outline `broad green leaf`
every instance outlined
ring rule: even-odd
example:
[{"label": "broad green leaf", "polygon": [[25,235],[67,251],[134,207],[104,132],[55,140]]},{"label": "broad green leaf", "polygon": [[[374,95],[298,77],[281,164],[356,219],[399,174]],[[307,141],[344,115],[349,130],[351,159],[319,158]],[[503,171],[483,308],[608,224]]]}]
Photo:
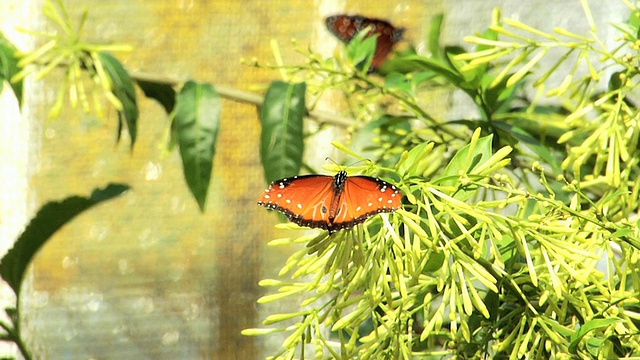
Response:
[{"label": "broad green leaf", "polygon": [[176,101],[176,92],[170,84],[158,82],[136,79],[137,84],[142,90],[147,97],[157,100],[164,108],[168,115],[173,111]]},{"label": "broad green leaf", "polygon": [[103,189],[95,189],[89,197],[73,196],[61,201],[50,202],[44,205],[30,222],[17,240],[14,245],[0,261],[0,275],[11,287],[18,296],[19,294],[24,275],[31,260],[53,234],[80,213],[104,201],[113,199],[129,189],[128,185],[118,184],[111,184]]},{"label": "broad green leaf", "polygon": [[466,53],[464,48],[457,46],[448,46],[444,48],[445,54],[445,60],[448,64],[450,68],[454,69],[462,76],[465,81],[459,84],[458,86],[469,94],[469,96],[473,98],[482,78],[487,73],[483,67],[475,67],[467,70],[463,70],[466,66],[468,62],[457,59],[457,55]]},{"label": "broad green leaf", "polygon": [[434,251],[429,254],[429,257],[425,265],[422,270],[422,274],[427,274],[435,272],[439,270],[443,266],[445,258],[445,254],[442,252]]},{"label": "broad green leaf", "polygon": [[394,50],[394,56],[387,58],[376,72],[382,76],[386,76],[392,73],[397,73],[406,74],[422,70],[411,61],[405,61],[406,57],[416,56],[417,54],[416,50],[413,46],[409,45],[405,47],[404,46]]},{"label": "broad green leaf", "polygon": [[404,92],[408,94],[411,94],[412,87],[411,86],[412,84],[405,74],[402,74],[398,72],[393,72],[388,74],[385,78],[385,82],[384,87],[388,89],[396,89]]},{"label": "broad green leaf", "polygon": [[[458,186],[458,182],[459,176],[473,174],[475,169],[479,167],[490,159],[492,155],[492,147],[493,135],[489,135],[478,139],[474,137],[470,143],[458,151],[451,160],[445,169],[441,178],[440,184],[444,186]],[[475,192],[476,188],[462,188],[455,194],[455,198],[461,200],[465,200]]]},{"label": "broad green leaf", "polygon": [[441,13],[434,16],[431,21],[430,26],[428,37],[428,47],[432,57],[439,58],[443,58],[443,54],[442,49],[440,42],[441,33],[444,20],[444,15]]},{"label": "broad green leaf", "polygon": [[444,60],[424,57],[419,55],[403,57],[404,62],[412,62],[416,69],[433,71],[433,72],[447,80],[455,86],[461,89],[470,89],[471,87],[466,81],[463,75],[458,72],[457,69],[452,69]]},{"label": "broad green leaf", "polygon": [[16,51],[15,47],[0,33],[0,90],[2,90],[3,79],[10,83],[20,105],[22,104],[22,96],[23,80],[15,82],[10,82],[11,78],[21,70],[18,65],[18,59],[15,55]]},{"label": "broad green leaf", "polygon": [[377,44],[377,35],[369,36],[367,31],[361,31],[351,40],[347,46],[346,51],[347,56],[355,65],[358,70],[365,72],[370,71]]},{"label": "broad green leaf", "polygon": [[428,153],[432,151],[434,147],[434,142],[425,142],[414,147],[409,151],[403,154],[398,165],[398,172],[401,177],[417,177],[421,176],[429,165],[429,160]]},{"label": "broad green leaf", "polygon": [[183,87],[177,97],[175,109],[174,128],[179,147],[182,160],[185,178],[191,192],[194,196],[201,210],[204,211],[212,170],[217,138],[220,126],[221,110],[221,101],[219,96],[212,85],[188,81]]},{"label": "broad green leaf", "polygon": [[621,77],[622,75],[626,76],[625,72],[621,71],[617,71],[619,72],[614,72],[610,77],[608,85],[608,87],[610,91],[614,91],[618,90],[624,85]]},{"label": "broad green leaf", "polygon": [[298,174],[300,170],[304,148],[303,133],[303,120],[306,112],[305,101],[306,83],[293,84],[280,81],[272,83],[265,96],[264,102],[260,110],[260,117],[262,126],[261,143],[261,158],[266,179],[268,183],[278,179]]},{"label": "broad green leaf", "polygon": [[570,353],[575,354],[577,353],[578,346],[584,337],[590,332],[606,328],[615,323],[622,320],[619,318],[614,317],[610,318],[600,318],[592,319],[588,321],[577,331],[571,336],[571,341],[568,349]]},{"label": "broad green leaf", "polygon": [[[492,154],[492,147],[493,135],[488,135],[471,142],[458,151],[444,170],[443,177],[444,178],[449,176],[457,178],[460,174],[473,174],[473,170],[490,158]],[[449,179],[442,182],[443,185],[453,185],[458,181]]]},{"label": "broad green leaf", "polygon": [[507,124],[500,121],[494,121],[493,125],[517,139],[540,157],[540,159],[550,165],[555,173],[561,173],[561,167],[557,160],[549,150],[549,149],[539,142],[538,138],[533,136],[528,132],[520,127]]},{"label": "broad green leaf", "polygon": [[119,130],[117,136],[118,142],[125,126],[125,124],[131,139],[131,150],[134,147],[137,136],[137,124],[139,113],[136,98],[134,83],[129,74],[119,61],[109,53],[101,51],[98,55],[101,63],[111,80],[112,92],[122,104],[122,110],[118,109],[119,125]]},{"label": "broad green leaf", "polygon": [[635,10],[631,12],[629,18],[628,23],[630,27],[634,30],[632,34],[633,38],[637,39],[640,38],[640,10],[636,9]]}]

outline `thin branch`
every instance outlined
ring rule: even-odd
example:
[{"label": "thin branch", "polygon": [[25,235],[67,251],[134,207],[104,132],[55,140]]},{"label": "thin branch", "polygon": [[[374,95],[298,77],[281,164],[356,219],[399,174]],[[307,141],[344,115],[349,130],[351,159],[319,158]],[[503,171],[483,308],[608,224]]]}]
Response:
[{"label": "thin branch", "polygon": [[[264,100],[264,96],[256,93],[250,92],[227,86],[215,84],[215,88],[221,97],[238,102],[250,104],[260,107]],[[347,118],[339,115],[317,110],[312,110],[306,115],[310,118],[319,123],[324,123],[344,127],[352,126],[355,122],[353,119]],[[178,86],[186,81],[182,80],[140,72],[131,72],[130,74],[133,79],[164,84],[172,86]]]}]

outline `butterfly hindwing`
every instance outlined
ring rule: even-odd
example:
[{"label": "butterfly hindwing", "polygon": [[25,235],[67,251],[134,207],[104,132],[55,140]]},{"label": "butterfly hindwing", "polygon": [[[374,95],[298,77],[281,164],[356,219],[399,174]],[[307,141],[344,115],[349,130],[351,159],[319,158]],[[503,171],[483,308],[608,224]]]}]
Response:
[{"label": "butterfly hindwing", "polygon": [[402,194],[397,187],[383,180],[366,176],[356,176],[348,177],[345,171],[340,171],[336,176],[312,175],[296,176],[275,181],[270,186],[262,195],[258,202],[259,205],[282,212],[293,222],[301,226],[326,229],[331,233],[343,229],[350,228],[365,221],[369,217],[382,212],[391,212],[401,207]]},{"label": "butterfly hindwing", "polygon": [[323,175],[303,175],[274,181],[259,199],[258,204],[283,213],[293,222],[301,226],[316,227],[327,229],[327,225],[329,214],[329,208],[334,195],[333,188],[333,183],[334,177]]},{"label": "butterfly hindwing", "polygon": [[334,221],[334,226],[342,228],[350,227],[363,222],[368,218],[378,213],[394,211],[401,207],[401,203],[402,195],[397,187],[383,180],[366,176],[353,176],[347,178],[340,201],[339,211]]}]

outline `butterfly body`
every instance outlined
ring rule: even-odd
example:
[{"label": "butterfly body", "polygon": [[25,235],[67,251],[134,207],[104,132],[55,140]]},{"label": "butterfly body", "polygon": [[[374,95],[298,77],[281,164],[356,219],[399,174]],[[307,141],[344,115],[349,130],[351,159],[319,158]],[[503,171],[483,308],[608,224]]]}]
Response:
[{"label": "butterfly body", "polygon": [[326,229],[331,233],[343,229],[350,228],[363,222],[368,218],[379,213],[394,211],[401,207],[402,194],[397,187],[383,180],[366,176],[353,176],[349,177],[345,171],[340,171],[335,176],[317,175],[310,175],[296,176],[275,181],[270,186],[259,199],[258,204],[265,207],[282,212],[293,222],[301,226]]},{"label": "butterfly body", "polygon": [[384,20],[364,17],[360,15],[334,15],[326,18],[326,25],[330,32],[347,44],[360,32],[369,27],[370,29],[367,37],[377,35],[376,44],[376,50],[372,62],[372,68],[379,69],[391,53],[395,44],[402,39],[405,29],[395,27],[390,23]]}]

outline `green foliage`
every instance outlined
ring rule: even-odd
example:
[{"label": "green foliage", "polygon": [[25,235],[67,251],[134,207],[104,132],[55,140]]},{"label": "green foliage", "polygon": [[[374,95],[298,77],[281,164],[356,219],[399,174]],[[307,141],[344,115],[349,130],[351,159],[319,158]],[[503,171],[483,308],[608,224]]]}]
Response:
[{"label": "green foliage", "polygon": [[[59,28],[58,32],[48,33],[32,32],[46,41],[42,46],[30,53],[15,53],[20,59],[17,63],[18,71],[11,78],[11,83],[19,83],[27,76],[33,74],[37,80],[43,79],[55,69],[62,68],[66,74],[60,84],[56,100],[48,115],[53,118],[59,116],[67,96],[72,107],[76,108],[79,104],[85,112],[89,112],[93,108],[102,117],[102,106],[99,100],[104,97],[118,110],[119,117],[127,122],[134,122],[137,117],[137,107],[128,76],[117,60],[106,53],[112,51],[129,51],[130,47],[119,45],[107,45],[86,43],[82,38],[87,15],[85,11],[76,28],[72,22],[62,2],[58,0],[56,2],[44,1],[43,13],[49,20]],[[88,77],[93,85],[88,90],[85,81]],[[135,130],[135,126],[131,126],[128,131]],[[135,140],[135,133],[131,133],[132,139]],[[103,65],[103,59],[106,63],[107,69]]]},{"label": "green foliage", "polygon": [[350,59],[352,64],[358,69],[356,70],[368,72],[371,66],[376,48],[377,35],[367,37],[369,31],[362,31],[355,36],[349,43],[346,48],[347,59]]},{"label": "green foliage", "polygon": [[201,210],[204,211],[210,181],[213,167],[213,159],[215,152],[218,132],[220,128],[221,110],[221,101],[219,96],[212,85],[197,83],[189,80],[183,87],[177,97],[177,102],[174,115],[174,128],[184,168],[184,172],[187,183]]},{"label": "green foliage", "polygon": [[173,121],[170,147],[179,140],[185,179],[201,210],[205,208],[208,186],[211,178],[213,157],[220,125],[220,113],[221,107],[219,97],[211,85],[187,82],[179,95],[173,87],[180,85],[172,81],[132,75],[109,51],[130,51],[129,46],[96,44],[85,42],[82,34],[87,15],[86,10],[76,28],[61,1],[46,0],[44,4],[43,11],[46,17],[61,30],[57,33],[33,33],[46,40],[44,45],[30,53],[17,52],[4,38],[0,37],[0,80],[10,78],[15,92],[20,97],[22,79],[32,74],[40,81],[56,69],[64,70],[65,76],[60,85],[56,100],[49,113],[49,117],[56,117],[61,113],[67,96],[73,109],[80,105],[85,112],[95,111],[100,118],[104,118],[102,99],[106,99],[118,112],[118,127],[115,138],[119,141],[124,130],[130,135],[132,151],[138,136],[138,123],[139,111],[134,83],[138,85],[147,97],[157,100],[167,112],[177,118]]},{"label": "green foliage", "polygon": [[142,79],[136,79],[136,82],[140,88],[144,93],[146,97],[154,99],[160,103],[164,108],[167,114],[171,113],[175,107],[176,103],[176,92],[170,84],[157,81],[153,81]]},{"label": "green foliage", "polygon": [[51,202],[43,206],[29,224],[12,247],[0,261],[0,275],[11,287],[16,294],[20,295],[20,289],[26,269],[33,257],[53,234],[77,215],[96,205],[120,195],[128,189],[127,185],[111,184],[103,189],[97,189],[88,197],[74,196],[59,202]]},{"label": "green foliage", "polygon": [[95,189],[89,197],[74,196],[60,201],[49,202],[42,207],[30,222],[11,248],[0,261],[0,276],[9,284],[16,295],[16,307],[4,309],[9,317],[10,322],[0,321],[0,340],[15,342],[23,357],[28,360],[31,356],[22,339],[20,332],[20,315],[21,289],[26,270],[34,257],[51,237],[58,230],[78,215],[94,206],[117,197],[128,190],[128,186],[120,184],[110,184],[103,189]]},{"label": "green foliage", "polygon": [[[549,34],[512,19],[503,19],[496,10],[491,27],[479,35],[464,39],[477,46],[470,53],[459,47],[442,48],[437,42],[443,18],[435,19],[430,36],[431,57],[400,53],[383,65],[384,79],[370,74],[353,59],[370,51],[351,44],[346,57],[324,60],[307,50],[299,50],[310,58],[307,65],[284,67],[288,79],[305,79],[310,99],[321,96],[329,90],[343,92],[350,113],[358,116],[349,128],[354,143],[338,146],[347,154],[356,148],[373,160],[366,172],[392,178],[406,196],[404,208],[392,214],[373,217],[361,226],[329,236],[324,232],[275,240],[270,245],[307,244],[290,256],[277,278],[263,280],[260,285],[275,289],[258,302],[300,301],[300,308],[266,317],[263,328],[246,329],[244,335],[288,334],[281,349],[273,358],[402,359],[417,358],[612,358],[640,356],[640,278],[636,268],[640,254],[638,152],[638,111],[632,95],[637,92],[640,10],[635,9],[628,23],[615,25],[622,37],[609,51],[593,29],[588,35],[577,35],[561,27]],[[479,117],[445,121],[429,113],[423,105],[434,87],[462,90],[474,103]],[[548,90],[548,86],[562,69],[561,84]],[[584,16],[594,25],[590,9],[583,1]],[[393,115],[389,110],[401,110],[402,116]],[[544,68],[545,58],[555,59]],[[527,94],[537,93],[532,101]]]},{"label": "green foliage", "polygon": [[118,100],[121,106],[118,110],[119,125],[118,128],[119,129],[117,138],[120,139],[123,130],[126,126],[131,139],[131,148],[133,149],[137,136],[137,122],[139,114],[136,98],[136,94],[133,81],[126,70],[118,60],[107,52],[101,52],[96,55],[100,64],[109,78],[110,82],[110,86],[115,96]]},{"label": "green foliage", "polygon": [[[6,39],[2,33],[0,33],[0,91],[2,91],[2,86],[4,85],[4,81],[10,81],[13,76],[19,71],[18,63],[18,59],[16,56],[16,48]],[[12,88],[20,104],[22,103],[22,95],[23,81],[17,81],[11,83]]]},{"label": "green foliage", "polygon": [[301,167],[304,149],[303,134],[303,119],[306,113],[305,99],[306,87],[305,82],[293,84],[277,81],[272,83],[266,93],[264,101],[260,109],[260,116],[262,128],[260,150],[261,158],[267,183],[289,176],[297,174]]}]

